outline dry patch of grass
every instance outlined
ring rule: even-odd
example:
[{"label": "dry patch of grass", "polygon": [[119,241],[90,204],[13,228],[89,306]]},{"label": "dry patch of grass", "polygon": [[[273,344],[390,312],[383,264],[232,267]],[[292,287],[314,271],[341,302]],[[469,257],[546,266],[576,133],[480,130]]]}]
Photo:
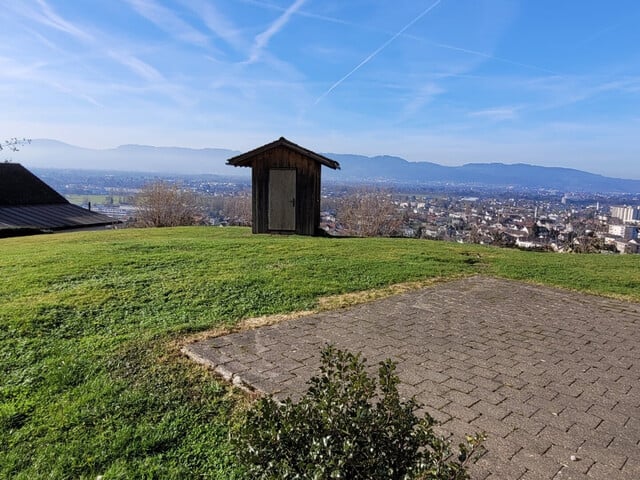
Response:
[{"label": "dry patch of grass", "polygon": [[373,301],[435,285],[440,283],[453,281],[465,277],[465,274],[457,276],[432,278],[419,281],[406,282],[390,285],[385,287],[336,295],[325,296],[318,299],[318,306],[314,309],[297,311],[284,314],[267,315],[244,319],[234,325],[226,326],[221,326],[179,338],[173,342],[173,347],[180,350],[185,345],[234,333],[242,332],[293,320],[322,312],[352,307]]},{"label": "dry patch of grass", "polygon": [[448,282],[462,278],[466,275],[453,275],[449,277],[436,277],[418,281],[406,282],[390,285],[385,287],[356,292],[327,296],[319,298],[318,303],[318,311],[325,311],[351,307],[361,304],[416,290],[444,282]]},{"label": "dry patch of grass", "polygon": [[303,310],[284,314],[267,315],[245,319],[233,325],[224,326],[220,326],[176,339],[173,343],[173,347],[180,348],[187,344],[193,343],[234,333],[242,332],[276,324],[318,313],[319,310]]}]

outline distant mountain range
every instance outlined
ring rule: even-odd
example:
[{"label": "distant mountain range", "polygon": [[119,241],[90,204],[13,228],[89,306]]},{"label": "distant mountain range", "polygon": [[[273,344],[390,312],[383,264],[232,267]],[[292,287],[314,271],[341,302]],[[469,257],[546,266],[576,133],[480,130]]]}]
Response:
[{"label": "distant mountain range", "polygon": [[472,185],[490,187],[542,188],[570,192],[591,192],[640,193],[640,180],[618,179],[567,168],[534,166],[528,164],[472,163],[454,167],[445,166],[430,162],[409,162],[399,157],[387,156],[370,157],[344,154],[327,154],[328,157],[340,162],[343,170],[338,172],[330,171],[323,173],[324,178],[335,179],[340,178],[354,180],[391,181],[403,183],[424,183],[458,185]]},{"label": "distant mountain range", "polygon": [[[430,162],[411,162],[395,156],[381,156],[369,157],[358,155],[325,153],[324,155],[341,163],[341,170],[335,171],[328,169],[323,170],[323,178],[334,181],[357,182],[385,182],[389,183],[467,185],[491,187],[539,188],[576,192],[640,193],[640,180],[617,179],[573,169],[536,166],[525,164],[477,163],[454,167],[445,166]],[[74,146],[53,140],[35,140],[13,155],[13,159],[29,167],[69,169],[131,171],[162,173],[205,174],[249,177],[250,169],[229,167],[225,163],[227,159],[241,153],[233,150],[212,148],[199,149],[134,145],[125,145],[110,149],[89,149]]]},{"label": "distant mountain range", "polygon": [[225,165],[225,160],[242,152],[213,148],[197,149],[174,147],[161,147],[137,145],[124,145],[109,149],[91,149],[74,146],[54,140],[38,139],[22,147],[19,152],[12,154],[13,160],[22,163],[28,167],[68,169],[130,171],[164,173],[237,175],[242,174],[248,175],[248,172],[241,172]]}]

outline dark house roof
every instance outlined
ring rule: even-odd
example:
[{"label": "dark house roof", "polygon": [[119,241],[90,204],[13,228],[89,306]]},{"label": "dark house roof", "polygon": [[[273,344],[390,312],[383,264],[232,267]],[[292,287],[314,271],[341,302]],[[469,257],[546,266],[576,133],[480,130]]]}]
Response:
[{"label": "dark house roof", "polygon": [[255,158],[269,150],[279,147],[283,147],[297,152],[306,157],[330,168],[335,169],[340,169],[339,163],[296,144],[281,136],[279,139],[271,143],[267,144],[245,153],[234,157],[227,160],[227,165],[243,167],[251,167]]},{"label": "dark house roof", "polygon": [[28,170],[20,164],[14,163],[0,163],[0,207],[51,204],[64,204],[68,203],[66,199]]},{"label": "dark house roof", "polygon": [[10,163],[0,163],[0,229],[14,229],[27,228],[41,230],[60,230],[96,227],[119,223],[110,217],[83,208],[70,203],[61,195],[20,164]]}]

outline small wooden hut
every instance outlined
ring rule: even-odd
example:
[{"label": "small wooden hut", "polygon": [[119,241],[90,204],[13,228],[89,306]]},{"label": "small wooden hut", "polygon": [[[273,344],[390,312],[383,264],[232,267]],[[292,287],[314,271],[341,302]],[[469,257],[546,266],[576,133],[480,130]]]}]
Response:
[{"label": "small wooden hut", "polygon": [[276,141],[227,160],[228,165],[252,168],[252,233],[274,233],[312,235],[320,233],[321,166],[324,165],[333,169],[340,169],[339,163],[302,147],[282,137]]}]

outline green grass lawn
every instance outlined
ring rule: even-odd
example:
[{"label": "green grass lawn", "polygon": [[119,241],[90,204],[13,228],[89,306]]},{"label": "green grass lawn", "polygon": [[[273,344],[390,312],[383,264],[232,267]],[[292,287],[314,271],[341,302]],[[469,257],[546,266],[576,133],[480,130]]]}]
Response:
[{"label": "green grass lawn", "polygon": [[233,417],[243,399],[178,353],[181,338],[209,328],[234,325],[243,318],[315,308],[320,297],[384,287],[395,283],[478,274],[507,277],[640,301],[640,256],[570,255],[526,252],[412,239],[338,239],[251,235],[249,228],[192,228],[132,230],[61,234],[0,240],[0,478],[140,478],[236,478],[241,475],[234,463],[228,440]]}]

